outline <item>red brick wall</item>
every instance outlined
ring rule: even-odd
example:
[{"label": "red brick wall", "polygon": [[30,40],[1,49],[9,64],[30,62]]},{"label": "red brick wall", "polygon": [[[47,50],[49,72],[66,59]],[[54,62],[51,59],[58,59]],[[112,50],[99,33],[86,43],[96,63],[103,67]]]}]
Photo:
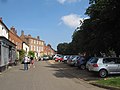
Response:
[{"label": "red brick wall", "polygon": [[16,44],[16,48],[17,50],[21,50],[22,48],[22,41],[19,36],[18,36],[10,31],[9,32],[9,40],[15,44]]}]

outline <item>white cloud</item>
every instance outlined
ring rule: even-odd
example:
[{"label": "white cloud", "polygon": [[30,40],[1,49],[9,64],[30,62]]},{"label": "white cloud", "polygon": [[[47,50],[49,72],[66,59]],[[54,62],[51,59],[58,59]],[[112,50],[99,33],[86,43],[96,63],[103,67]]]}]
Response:
[{"label": "white cloud", "polygon": [[81,0],[57,0],[59,3],[64,4],[65,2],[69,2],[70,3],[79,1]]},{"label": "white cloud", "polygon": [[75,28],[80,25],[80,20],[83,21],[83,18],[80,18],[80,16],[76,14],[71,14],[69,15],[68,15],[61,17],[62,23],[63,23],[68,26],[72,28]]}]

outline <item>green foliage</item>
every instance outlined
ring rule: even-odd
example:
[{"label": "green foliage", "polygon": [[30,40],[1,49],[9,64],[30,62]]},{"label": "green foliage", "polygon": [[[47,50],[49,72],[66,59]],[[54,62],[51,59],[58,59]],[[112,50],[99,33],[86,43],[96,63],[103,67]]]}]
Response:
[{"label": "green foliage", "polygon": [[67,45],[64,43],[59,44],[58,47],[58,52],[62,54],[66,54],[68,52],[74,54],[82,53],[85,52],[89,54],[100,56],[101,51],[102,52],[105,53],[109,53],[112,49],[118,55],[116,56],[120,55],[120,17],[119,19],[120,13],[120,0],[89,0],[90,5],[86,11],[86,13],[84,13],[90,17],[91,18],[84,20],[84,21],[80,27],[78,27],[80,30],[75,31],[72,36],[72,42],[68,43]]},{"label": "green foliage", "polygon": [[35,53],[33,51],[29,51],[28,54],[28,56],[32,57],[30,56],[35,57]]},{"label": "green foliage", "polygon": [[20,61],[22,61],[26,53],[24,50],[20,50],[19,53],[19,57]]},{"label": "green foliage", "polygon": [[97,81],[96,83],[107,86],[119,87],[120,89],[120,77],[115,77],[117,78],[110,78]]},{"label": "green foliage", "polygon": [[60,43],[59,45],[58,43],[57,50],[59,54],[68,54],[68,50],[67,52],[68,48],[68,45],[70,44],[66,43]]}]

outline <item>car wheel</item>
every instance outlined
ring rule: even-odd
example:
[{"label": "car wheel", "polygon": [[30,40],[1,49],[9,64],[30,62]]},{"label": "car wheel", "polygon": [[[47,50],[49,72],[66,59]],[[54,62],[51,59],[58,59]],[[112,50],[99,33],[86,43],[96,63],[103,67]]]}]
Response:
[{"label": "car wheel", "polygon": [[105,78],[107,75],[108,74],[106,70],[104,69],[103,69],[99,71],[99,75],[101,78]]},{"label": "car wheel", "polygon": [[82,65],[81,64],[80,69],[84,70],[85,69],[85,65]]}]

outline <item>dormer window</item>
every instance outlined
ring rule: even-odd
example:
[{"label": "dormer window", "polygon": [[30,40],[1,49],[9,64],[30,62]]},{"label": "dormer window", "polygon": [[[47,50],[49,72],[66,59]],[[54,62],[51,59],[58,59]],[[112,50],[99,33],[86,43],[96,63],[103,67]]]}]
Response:
[{"label": "dormer window", "polygon": [[5,27],[2,27],[2,31],[4,28]]}]

